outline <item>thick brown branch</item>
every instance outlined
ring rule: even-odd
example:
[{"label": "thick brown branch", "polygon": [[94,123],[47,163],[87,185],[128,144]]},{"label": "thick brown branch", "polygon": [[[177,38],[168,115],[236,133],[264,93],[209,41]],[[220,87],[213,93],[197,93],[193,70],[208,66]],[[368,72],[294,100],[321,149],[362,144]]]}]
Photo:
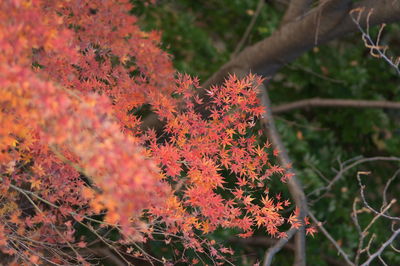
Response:
[{"label": "thick brown branch", "polygon": [[[233,74],[253,72],[265,76],[271,76],[282,67],[296,59],[296,58],[314,47],[317,39],[318,44],[322,44],[351,32],[358,31],[358,25],[356,25],[349,14],[350,11],[356,8],[364,7],[368,10],[373,9],[374,11],[369,21],[369,26],[385,23],[400,21],[400,1],[386,0],[377,1],[375,0],[364,0],[352,4],[345,0],[327,0],[309,12],[298,20],[288,23],[283,26],[269,37],[245,49],[224,65],[215,73],[202,85],[203,89],[202,93],[205,97],[205,89],[214,84],[222,84],[228,74]],[[143,127],[159,127],[161,123],[151,114],[145,121]],[[360,26],[365,27],[367,12],[362,12],[360,19]]]},{"label": "thick brown branch", "polygon": [[360,100],[338,99],[331,99],[311,98],[313,99],[308,99],[292,102],[287,104],[283,104],[278,106],[272,107],[272,112],[275,114],[287,112],[296,109],[300,109],[314,107],[340,107],[363,108],[381,108],[396,109],[400,109],[400,102],[383,101],[367,100]]},{"label": "thick brown branch", "polygon": [[[370,26],[398,21],[400,21],[400,1],[386,0],[377,1],[375,0],[365,0],[353,3],[348,3],[345,1],[331,0],[323,3],[312,10],[300,20],[288,23],[283,26],[269,37],[245,49],[234,58],[227,63],[206,82],[203,87],[206,88],[213,84],[221,84],[229,73],[233,74],[241,70],[244,70],[266,76],[271,76],[285,64],[289,63],[305,52],[313,48],[316,44],[322,44],[336,38],[341,37],[348,33],[358,31],[357,26],[352,19],[349,14],[352,9],[365,7],[367,10],[374,9],[373,13],[369,21]],[[363,12],[360,22],[363,27],[366,25],[366,17],[368,12]]]}]

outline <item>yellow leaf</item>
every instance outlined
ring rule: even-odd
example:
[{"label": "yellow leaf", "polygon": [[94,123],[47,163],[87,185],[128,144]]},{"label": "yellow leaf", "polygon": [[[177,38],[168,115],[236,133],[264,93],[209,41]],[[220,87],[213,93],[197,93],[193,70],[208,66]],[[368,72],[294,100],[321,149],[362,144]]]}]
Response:
[{"label": "yellow leaf", "polygon": [[36,189],[40,189],[40,186],[42,182],[40,182],[42,181],[38,179],[34,180],[31,179],[30,181],[31,183],[31,189],[38,188]]}]

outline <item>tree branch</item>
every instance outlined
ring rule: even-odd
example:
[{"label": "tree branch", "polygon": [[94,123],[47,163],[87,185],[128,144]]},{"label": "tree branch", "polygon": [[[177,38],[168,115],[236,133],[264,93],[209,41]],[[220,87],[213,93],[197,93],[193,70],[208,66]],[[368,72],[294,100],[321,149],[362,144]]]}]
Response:
[{"label": "tree branch", "polygon": [[322,194],[315,200],[313,202],[317,201],[325,195],[343,176],[346,172],[358,165],[361,164],[369,162],[380,161],[387,161],[400,162],[400,158],[398,157],[390,157],[376,156],[378,157],[373,157],[357,159],[356,161],[350,164],[342,163],[340,163],[340,169],[335,176],[331,180],[328,185],[318,188],[311,192],[307,195],[309,197],[313,195],[317,195],[323,192],[326,192]]},{"label": "tree branch", "polygon": [[[234,238],[228,241],[231,243],[248,246],[255,246],[270,247],[275,245],[281,240],[279,239],[271,238],[263,236],[252,236],[254,237],[244,238]],[[294,251],[295,249],[294,245],[290,242],[289,243],[290,238],[283,247],[284,248],[289,250]]]},{"label": "tree branch", "polygon": [[244,34],[239,42],[236,47],[231,57],[233,58],[239,53],[246,41],[250,33],[254,26],[256,21],[260,14],[265,2],[263,1],[265,0],[259,0],[255,13],[253,15],[250,23],[246,29]]},{"label": "tree branch", "polygon": [[367,201],[365,195],[365,190],[364,192],[365,186],[364,184],[363,186],[361,179],[361,175],[368,175],[371,173],[369,172],[365,172],[359,171],[357,174],[357,178],[360,188],[360,192],[362,201],[367,208],[375,214],[386,218],[394,221],[400,222],[400,217],[396,217],[384,214],[383,212],[380,212],[371,207]]},{"label": "tree branch", "polygon": [[[281,242],[281,239],[275,239],[266,237],[258,236],[253,236],[255,237],[245,238],[238,238],[232,239],[228,242],[244,246],[254,246],[269,247],[277,245],[280,240]],[[323,255],[323,259],[329,264],[327,265],[343,266],[344,262],[342,260],[338,260],[335,258],[331,257],[327,255]],[[282,249],[286,249],[285,250],[294,252],[295,251],[295,247],[292,243],[288,241],[287,243],[283,245]],[[264,265],[270,265],[271,261],[268,262],[270,263],[266,263],[267,260],[264,260]]]},{"label": "tree branch", "polygon": [[381,108],[396,109],[400,109],[400,102],[383,101],[369,100],[360,100],[338,99],[330,99],[313,98],[309,99],[305,99],[277,106],[271,108],[273,113],[275,114],[287,112],[296,109],[300,109],[312,107],[340,107],[363,108]]},{"label": "tree branch", "polygon": [[[313,48],[318,40],[318,44],[322,44],[336,38],[341,37],[348,33],[358,31],[357,27],[348,12],[356,8],[375,9],[369,20],[370,26],[398,21],[400,20],[400,1],[386,0],[377,1],[375,0],[365,0],[353,3],[348,3],[345,1],[332,0],[323,3],[313,9],[298,21],[287,23],[269,37],[245,49],[234,58],[221,67],[222,68],[218,71],[203,84],[204,89],[213,84],[221,84],[228,74],[232,74],[244,69],[248,72],[252,72],[264,76],[271,76],[285,64],[289,63],[305,52]],[[366,17],[368,12],[362,12],[360,20],[360,25],[364,27],[366,24]]]},{"label": "tree branch", "polygon": [[[278,241],[266,251],[264,258],[263,266],[270,266],[272,263],[273,258],[277,252],[278,252],[284,247],[297,231],[297,229],[293,228],[286,232],[288,237],[282,238]],[[296,242],[296,246],[292,247],[296,255],[297,253],[297,244]],[[305,261],[304,264],[305,266]]]},{"label": "tree branch", "polygon": [[284,25],[292,21],[294,21],[299,17],[304,15],[309,9],[310,8],[313,1],[311,0],[291,0],[289,5],[282,20],[281,25]]},{"label": "tree branch", "polygon": [[[291,161],[278,133],[271,113],[269,96],[265,87],[263,87],[261,97],[263,105],[266,111],[263,121],[264,121],[266,132],[275,148],[279,150],[278,160],[282,166],[287,167],[291,166]],[[308,212],[307,201],[305,194],[294,170],[292,168],[287,171],[294,174],[288,182],[288,188],[296,204],[300,211],[299,220],[303,221]],[[295,265],[306,265],[305,242],[305,227],[301,226],[295,236]],[[269,265],[268,262],[272,261],[273,255],[281,249],[284,243],[281,243],[271,248],[266,252],[264,265]],[[294,231],[289,230],[290,233],[294,233]]]},{"label": "tree branch", "polygon": [[383,58],[388,64],[396,70],[397,74],[400,74],[400,70],[399,66],[400,62],[400,57],[395,58],[388,56],[386,52],[387,52],[388,46],[380,44],[380,38],[383,30],[386,24],[382,24],[376,38],[376,41],[372,40],[369,30],[368,19],[369,21],[369,15],[373,13],[373,10],[367,10],[368,13],[366,20],[367,20],[367,29],[365,30],[361,27],[359,19],[360,19],[360,14],[367,11],[363,9],[358,9],[351,13],[351,15],[354,13],[358,13],[358,16],[353,16],[352,18],[354,22],[357,26],[359,30],[362,34],[362,38],[366,47],[370,49],[370,54],[375,57],[379,58]]},{"label": "tree branch", "polygon": [[370,264],[376,257],[380,256],[387,246],[388,246],[393,243],[396,238],[400,235],[400,228],[398,229],[397,229],[387,241],[383,243],[381,247],[374,253],[369,257],[367,261],[362,264],[361,266],[366,266],[370,265]]},{"label": "tree branch", "polygon": [[[366,27],[368,12],[363,12],[359,19],[360,23],[356,25],[349,13],[351,10],[364,7],[368,10],[373,9],[374,11],[368,21],[370,26],[398,21],[400,21],[400,1],[388,0],[365,0],[354,3],[348,3],[348,0],[327,0],[311,10],[297,21],[293,21],[286,24],[276,31],[269,37],[253,45],[246,48],[224,65],[207,80],[202,86],[201,96],[207,98],[206,93],[206,89],[213,85],[222,84],[225,78],[230,74],[246,73],[251,72],[264,76],[271,76],[282,67],[293,61],[302,54],[313,48],[317,39],[319,45],[336,38],[341,37],[348,33],[358,31],[358,27]],[[154,127],[159,127],[160,123],[154,115],[149,115],[145,120],[143,124],[143,128]]]},{"label": "tree branch", "polygon": [[319,222],[315,216],[310,212],[309,211],[309,215],[315,224],[317,224],[318,227],[322,232],[335,247],[345,260],[348,265],[354,266],[355,264],[351,262],[348,256],[344,251],[337,243],[336,241],[329,233],[324,227],[321,222]]}]

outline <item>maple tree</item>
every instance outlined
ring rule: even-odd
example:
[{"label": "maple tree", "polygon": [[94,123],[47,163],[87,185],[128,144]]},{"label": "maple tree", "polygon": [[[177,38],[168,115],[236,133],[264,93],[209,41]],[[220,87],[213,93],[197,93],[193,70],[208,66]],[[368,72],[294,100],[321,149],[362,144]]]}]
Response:
[{"label": "maple tree", "polygon": [[[373,263],[398,264],[397,243],[388,244],[399,234],[394,223],[398,222],[396,204],[390,205],[386,198],[396,198],[396,182],[391,183],[397,174],[399,155],[398,114],[398,61],[396,47],[398,43],[398,22],[400,18],[399,1],[340,0],[242,1],[212,0],[208,1],[176,1],[158,1],[159,5],[134,11],[141,19],[141,25],[146,29],[163,29],[163,46],[173,54],[175,66],[181,71],[201,75],[205,89],[211,84],[222,84],[230,72],[242,76],[251,71],[264,76],[268,80],[260,90],[267,112],[262,118],[265,132],[274,147],[279,149],[278,159],[285,165],[293,161],[292,177],[287,184],[274,183],[274,189],[288,187],[293,200],[300,209],[300,215],[309,214],[312,221],[318,225],[321,233],[312,238],[305,239],[305,227],[287,231],[288,238],[274,239],[257,230],[251,238],[241,239],[226,231],[214,233],[210,236],[228,241],[236,251],[236,263],[246,266],[256,262],[264,255],[263,265],[332,265],[353,265]],[[356,184],[356,170],[364,171],[367,166],[372,174],[363,180],[367,193],[364,199],[359,198],[364,185]],[[157,254],[166,250],[155,243],[150,247]],[[378,218],[389,207],[391,217]],[[384,181],[392,172],[393,176],[384,187]],[[389,185],[392,191],[385,195]],[[382,199],[380,210],[372,208],[380,205]]]},{"label": "maple tree", "polygon": [[[131,7],[127,1],[90,1],[6,0],[1,3],[0,18],[0,122],[0,164],[1,170],[0,247],[11,263],[90,264],[81,251],[92,244],[84,238],[76,238],[76,226],[83,226],[126,260],[125,256],[140,257],[149,260],[157,260],[136,245],[161,234],[165,241],[180,241],[184,247],[179,260],[186,262],[185,250],[191,249],[198,253],[209,253],[213,261],[223,263],[233,251],[203,237],[218,228],[238,228],[242,237],[251,236],[255,228],[264,228],[269,235],[282,238],[287,234],[279,228],[286,224],[296,229],[309,221],[300,220],[298,208],[286,219],[280,212],[290,205],[289,201],[269,192],[269,179],[279,177],[285,183],[293,174],[287,171],[288,165],[278,166],[274,159],[279,151],[273,150],[256,127],[257,119],[265,114],[259,102],[258,88],[264,80],[251,74],[244,78],[230,76],[222,85],[207,87],[207,95],[201,96],[198,79],[176,73],[172,66],[171,58],[159,48],[161,35],[157,32],[143,32],[137,25],[137,18],[127,13]],[[142,127],[141,115],[150,109],[164,125],[161,132]],[[117,241],[109,239],[101,232],[110,228],[119,232],[121,237]],[[307,232],[314,234],[314,228],[310,226]]]},{"label": "maple tree", "polygon": [[[261,11],[266,1],[258,0],[257,8],[252,10],[256,2],[231,3],[240,9],[240,15],[253,16],[236,49],[226,49],[227,56],[208,58],[199,75],[215,73],[200,87],[198,78],[176,72],[172,64],[172,57],[159,48],[166,45],[157,31],[144,32],[138,27],[138,18],[129,13],[133,3],[146,9],[157,1],[6,0],[0,3],[0,251],[2,264],[92,264],[112,261],[118,264],[231,264],[245,253],[256,250],[248,246],[255,245],[258,239],[269,240],[263,263],[270,266],[276,253],[285,246],[294,256],[286,256],[286,261],[294,260],[295,265],[306,265],[305,234],[315,235],[317,228],[311,225],[312,220],[329,242],[320,243],[321,234],[307,243],[308,251],[315,252],[315,244],[331,248],[333,244],[344,264],[357,265],[363,260],[365,266],[375,260],[390,259],[390,248],[398,253],[394,240],[400,235],[394,199],[389,201],[387,192],[398,171],[386,182],[379,210],[369,204],[363,177],[371,172],[357,171],[360,199],[356,195],[347,220],[337,213],[343,226],[348,226],[346,221],[352,219],[358,238],[349,235],[347,230],[335,235],[325,229],[335,227],[335,219],[320,223],[317,218],[316,202],[331,209],[345,201],[332,197],[332,188],[345,173],[368,161],[399,162],[400,158],[383,156],[338,160],[340,170],[325,186],[308,185],[293,151],[307,136],[298,131],[294,141],[287,142],[288,153],[279,136],[289,138],[275,128],[274,114],[305,107],[400,108],[399,102],[350,99],[307,99],[271,107],[268,91],[274,94],[274,83],[251,73],[251,70],[265,78],[313,47],[313,54],[319,51],[315,46],[356,30],[373,56],[385,60],[399,74],[399,58],[391,57],[392,53],[385,44],[384,24],[377,31],[376,39],[371,35],[370,27],[399,20],[399,1],[291,0],[281,21],[276,20],[276,14]],[[276,30],[257,39],[248,36],[258,16],[273,16]],[[226,29],[228,20],[215,6],[224,6],[224,1],[209,1],[203,6],[208,16],[210,5],[224,22],[220,27],[230,35],[239,28]],[[377,247],[372,227],[384,220],[391,226],[381,226],[377,232],[385,231]],[[317,78],[337,82],[322,61],[317,63],[323,73]],[[195,2],[175,1],[170,9],[161,7],[161,12],[180,7],[179,2],[189,6],[188,13],[194,14]],[[300,94],[300,99],[309,94],[281,91],[283,101],[298,99],[284,94]],[[292,204],[284,193],[282,197],[276,185],[288,186]],[[288,88],[299,88],[294,77],[285,76]],[[187,40],[193,36],[172,31],[176,39]],[[331,168],[325,154],[314,153]],[[340,189],[340,196],[352,193],[347,186]],[[262,38],[243,50],[244,43]],[[348,86],[352,93],[364,85]],[[229,245],[218,240],[222,234]],[[174,62],[179,69],[179,53]],[[351,57],[351,67],[359,64]],[[371,94],[381,98],[379,90]],[[294,159],[296,170],[292,168],[291,157]],[[309,152],[297,153],[306,158]],[[364,78],[353,77],[356,83]],[[220,69],[219,66],[225,59],[227,62]],[[175,28],[165,22],[168,36],[168,27]],[[324,121],[330,125],[334,118]],[[366,69],[358,66],[359,73]],[[357,127],[348,129],[357,132]]]},{"label": "maple tree", "polygon": [[[400,6],[398,1],[341,0],[239,1],[214,0],[208,1],[159,1],[161,7],[134,12],[147,21],[140,23],[148,29],[162,29],[164,46],[174,55],[174,63],[180,70],[200,75],[208,79],[203,85],[222,83],[229,73],[241,75],[251,72],[261,74],[268,79],[262,90],[262,100],[273,102],[264,106],[271,111],[262,119],[266,121],[265,131],[273,145],[281,151],[277,157],[283,161],[293,161],[294,175],[288,183],[276,185],[288,188],[297,206],[302,206],[300,213],[309,213],[311,218],[321,229],[317,237],[305,239],[305,230],[288,230],[288,238],[277,240],[257,232],[251,238],[239,239],[233,236],[223,235],[235,248],[238,264],[247,265],[257,262],[264,253],[263,265],[354,265],[375,259],[374,263],[399,264],[397,242],[385,249],[380,246],[397,235],[395,221],[386,218],[378,219],[379,212],[390,206],[383,195],[385,179],[397,175],[399,151],[398,118],[399,98],[398,89],[398,22],[400,18]],[[377,213],[366,214],[372,209],[362,209],[366,201],[360,201],[360,187],[356,182],[356,170],[364,171],[368,167],[372,174],[363,180],[371,206],[380,206],[381,199],[385,202]],[[399,181],[391,182],[388,198],[397,198],[395,188]],[[395,203],[391,208],[390,214],[399,217]],[[362,225],[374,223],[369,228],[367,238]],[[380,257],[370,255],[376,249]]]}]

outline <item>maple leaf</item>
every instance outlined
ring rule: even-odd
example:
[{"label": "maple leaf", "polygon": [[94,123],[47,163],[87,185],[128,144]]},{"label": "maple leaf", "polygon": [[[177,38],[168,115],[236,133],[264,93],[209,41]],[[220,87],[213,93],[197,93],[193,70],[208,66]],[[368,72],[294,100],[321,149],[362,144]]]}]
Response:
[{"label": "maple leaf", "polygon": [[235,183],[241,187],[246,185],[247,184],[247,180],[244,178],[238,178],[238,181]]},{"label": "maple leaf", "polygon": [[206,221],[207,222],[203,222],[202,225],[202,231],[206,234],[210,232],[210,227],[208,222]]},{"label": "maple leaf", "polygon": [[39,179],[32,179],[30,180],[31,184],[31,189],[40,189],[42,181]]},{"label": "maple leaf", "polygon": [[239,234],[237,235],[242,238],[247,238],[253,235],[253,231],[247,231],[247,232]]},{"label": "maple leaf", "polygon": [[308,235],[312,235],[310,236],[314,237],[314,234],[317,233],[317,229],[316,228],[312,226],[313,227],[310,227],[306,228],[306,234]]},{"label": "maple leaf", "polygon": [[299,220],[297,215],[295,214],[291,214],[289,218],[288,217],[288,222],[290,223],[292,227],[297,229],[301,227],[302,225],[301,221]]},{"label": "maple leaf", "polygon": [[39,176],[40,176],[40,177],[45,175],[45,172],[43,168],[40,164],[37,163],[36,162],[32,168],[33,172]]},{"label": "maple leaf", "polygon": [[234,253],[234,251],[230,248],[223,247],[218,250],[222,253],[227,253],[233,255]]},{"label": "maple leaf", "polygon": [[77,243],[77,246],[80,248],[85,248],[87,244],[85,242],[81,241]]},{"label": "maple leaf", "polygon": [[11,222],[15,224],[20,224],[21,222],[20,217],[19,219],[20,214],[19,212],[15,212],[11,215],[10,219],[10,223]]},{"label": "maple leaf", "polygon": [[262,197],[261,201],[266,209],[274,209],[274,207],[273,200],[268,197],[268,195],[264,196],[266,197]]},{"label": "maple leaf", "polygon": [[287,233],[285,232],[282,232],[278,233],[278,238],[287,238]]},{"label": "maple leaf", "polygon": [[32,264],[36,265],[38,264],[40,260],[39,256],[35,255],[31,255],[29,256],[29,260]]},{"label": "maple leaf", "polygon": [[266,224],[267,223],[267,219],[264,217],[260,216],[256,216],[255,218],[256,224],[258,228]]},{"label": "maple leaf", "polygon": [[218,251],[213,247],[211,247],[210,250],[211,251],[210,254],[215,257],[218,255]]},{"label": "maple leaf", "polygon": [[135,250],[131,247],[128,247],[126,251],[129,255],[131,253]]},{"label": "maple leaf", "polygon": [[243,199],[243,203],[246,205],[250,205],[251,203],[252,200],[253,202],[254,198],[252,198],[252,197],[248,195],[247,197],[246,195]]}]

